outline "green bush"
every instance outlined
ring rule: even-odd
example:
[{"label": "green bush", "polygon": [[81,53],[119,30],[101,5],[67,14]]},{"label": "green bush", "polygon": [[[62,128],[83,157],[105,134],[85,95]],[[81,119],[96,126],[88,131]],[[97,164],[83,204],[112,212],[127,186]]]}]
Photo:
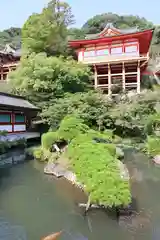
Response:
[{"label": "green bush", "polygon": [[86,125],[85,125],[83,120],[74,116],[66,116],[61,122],[60,126],[57,132],[58,135],[60,139],[62,139],[68,142],[72,140],[74,138],[79,134],[82,133],[87,133],[85,132],[89,131],[89,127]]},{"label": "green bush", "polygon": [[149,155],[154,156],[159,155],[160,153],[160,137],[150,136],[148,136],[146,145],[146,149]]},{"label": "green bush", "polygon": [[42,148],[44,148],[50,150],[51,150],[52,146],[56,141],[57,143],[58,137],[57,132],[46,132],[48,133],[44,133],[42,136],[41,141]]},{"label": "green bush", "polygon": [[6,152],[13,147],[18,147],[22,148],[20,147],[24,148],[26,145],[26,140],[24,139],[17,139],[19,140],[11,141],[7,140],[3,141],[0,141],[0,154],[2,154]]},{"label": "green bush", "polygon": [[0,131],[0,136],[5,136],[9,133],[7,131],[3,130],[4,131]]},{"label": "green bush", "polygon": [[92,139],[88,134],[80,134],[79,136],[72,140],[68,147],[67,156],[69,157],[71,166],[77,177],[79,181],[83,184],[85,189],[89,194],[92,202],[97,202],[109,206],[118,206],[122,204],[127,205],[131,202],[131,197],[129,185],[129,182],[121,178],[120,170],[118,166],[118,160],[115,156],[111,154],[115,149],[113,145],[100,143],[95,143]]},{"label": "green bush", "polygon": [[104,146],[114,158],[115,154],[116,156],[116,146],[113,144],[108,143],[110,144],[105,144]]},{"label": "green bush", "polygon": [[42,147],[36,147],[38,148],[34,148],[33,151],[33,155],[35,159],[39,160],[43,160],[43,151]]},{"label": "green bush", "polygon": [[113,130],[107,129],[106,130],[105,129],[103,133],[108,137],[108,139],[112,140],[114,135],[113,132]]},{"label": "green bush", "polygon": [[148,117],[145,129],[147,134],[150,135],[154,134],[158,131],[160,131],[160,113],[156,113],[152,115],[148,115],[150,116]]}]

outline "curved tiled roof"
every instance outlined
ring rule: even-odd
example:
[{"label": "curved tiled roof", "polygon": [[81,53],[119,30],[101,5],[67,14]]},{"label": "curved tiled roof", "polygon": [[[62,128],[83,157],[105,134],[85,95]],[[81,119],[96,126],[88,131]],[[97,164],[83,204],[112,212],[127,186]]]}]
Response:
[{"label": "curved tiled roof", "polygon": [[11,107],[16,108],[16,107],[26,109],[37,110],[39,109],[24,98],[20,96],[10,94],[6,93],[0,92],[0,106],[7,106]]},{"label": "curved tiled roof", "polygon": [[0,51],[0,54],[3,55],[12,55],[14,57],[19,57],[20,59],[21,55],[21,48],[17,49],[12,48],[9,44],[6,44],[6,48],[5,46],[4,50]]},{"label": "curved tiled roof", "polygon": [[114,27],[113,23],[107,23],[105,27],[100,33],[94,34],[90,34],[86,35],[86,39],[92,39],[99,38],[104,31],[105,33],[108,29],[112,29],[112,30],[120,33],[121,34],[127,34],[134,33],[139,31],[137,27],[125,29],[119,29]]}]

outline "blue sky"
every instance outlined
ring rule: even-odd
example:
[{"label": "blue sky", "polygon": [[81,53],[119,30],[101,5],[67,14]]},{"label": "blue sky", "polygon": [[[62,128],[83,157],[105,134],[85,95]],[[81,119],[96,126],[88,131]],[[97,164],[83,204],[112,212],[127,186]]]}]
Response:
[{"label": "blue sky", "polygon": [[[143,0],[89,0],[66,0],[71,6],[76,19],[76,26],[80,27],[87,19],[97,14],[108,12],[112,12],[120,14],[129,14],[138,15],[146,18],[156,24],[160,24],[160,15],[159,11],[160,7],[160,0],[153,0],[151,1]],[[47,0],[0,0],[0,30],[8,28],[12,26],[16,26],[21,27],[26,19],[34,12],[39,12],[42,8],[47,2]]]}]

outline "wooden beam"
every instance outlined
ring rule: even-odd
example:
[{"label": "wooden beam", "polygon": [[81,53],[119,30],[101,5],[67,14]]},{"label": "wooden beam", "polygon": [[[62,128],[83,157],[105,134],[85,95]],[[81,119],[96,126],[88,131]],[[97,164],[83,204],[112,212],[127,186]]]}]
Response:
[{"label": "wooden beam", "polygon": [[[125,77],[127,75],[137,75],[137,72],[129,72],[125,73]],[[115,73],[109,75],[114,76],[123,76],[124,73],[123,72],[121,73],[117,73],[113,74]],[[103,77],[108,76],[108,74],[98,74],[97,77]],[[123,71],[123,70],[122,69],[122,71]]]},{"label": "wooden beam", "polygon": [[111,95],[112,94],[111,87],[111,72],[110,65],[108,62],[108,95]]},{"label": "wooden beam", "polygon": [[137,92],[139,95],[140,91],[140,61],[138,61],[137,72]]},{"label": "wooden beam", "polygon": [[103,63],[104,65],[107,62],[115,64],[113,63],[120,63],[118,64],[122,63],[122,61],[126,62],[127,63],[135,61],[139,61],[139,60],[143,61],[148,60],[148,57],[145,55],[141,55],[139,56],[134,56],[136,57],[130,56],[122,56],[118,58],[117,56],[113,57],[109,56],[105,57],[102,59],[101,60],[99,59],[94,58],[94,60],[92,57],[88,57],[85,59],[84,59],[83,63],[86,64],[90,65],[95,64],[99,65]]},{"label": "wooden beam", "polygon": [[108,74],[98,74],[97,77],[106,77],[107,76],[108,78]]},{"label": "wooden beam", "polygon": [[141,64],[140,67],[140,68],[144,66],[148,63],[149,60],[147,60]]}]

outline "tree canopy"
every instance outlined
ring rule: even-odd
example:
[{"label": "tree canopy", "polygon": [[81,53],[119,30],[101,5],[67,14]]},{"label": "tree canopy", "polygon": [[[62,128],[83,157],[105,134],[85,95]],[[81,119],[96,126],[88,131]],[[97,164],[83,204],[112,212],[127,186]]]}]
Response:
[{"label": "tree canopy", "polygon": [[4,49],[5,45],[7,44],[11,44],[13,47],[18,48],[20,47],[21,43],[21,29],[19,28],[12,27],[10,28],[0,32],[0,49]]},{"label": "tree canopy", "polygon": [[56,98],[63,97],[65,93],[71,93],[82,92],[87,91],[90,87],[90,71],[88,67],[83,65],[72,59],[65,59],[62,57],[59,58],[55,57],[47,57],[46,53],[41,53],[37,54],[33,53],[28,57],[21,58],[21,63],[17,70],[12,72],[9,77],[10,79],[9,83],[10,83],[13,92],[18,93],[27,97],[30,101],[34,102],[37,106],[44,107],[50,106]]},{"label": "tree canopy", "polygon": [[87,92],[72,94],[67,94],[62,98],[56,99],[54,103],[49,108],[45,108],[42,113],[42,117],[49,125],[52,129],[56,128],[64,117],[69,114],[73,114],[83,119],[87,125],[88,125],[93,128],[94,127],[99,129],[103,129],[106,127],[110,128],[112,125],[112,120],[109,114],[109,110],[112,106],[112,101],[107,101],[107,99],[101,93],[93,91],[89,91]]},{"label": "tree canopy", "polygon": [[29,18],[25,23],[22,29],[22,47],[28,51],[38,53],[45,52],[49,55],[58,55],[62,54],[64,55],[67,50],[67,27],[74,22],[73,17],[70,6],[65,2],[55,0],[51,0],[48,4],[42,11],[40,14],[32,14]]},{"label": "tree canopy", "polygon": [[118,28],[126,28],[137,27],[141,30],[142,30],[154,27],[153,23],[148,21],[144,18],[140,18],[139,16],[127,15],[120,15],[112,13],[105,13],[103,14],[97,15],[88,20],[87,21],[82,27],[82,29],[86,31],[89,34],[98,33],[102,31],[107,23],[110,22],[111,22]]}]

